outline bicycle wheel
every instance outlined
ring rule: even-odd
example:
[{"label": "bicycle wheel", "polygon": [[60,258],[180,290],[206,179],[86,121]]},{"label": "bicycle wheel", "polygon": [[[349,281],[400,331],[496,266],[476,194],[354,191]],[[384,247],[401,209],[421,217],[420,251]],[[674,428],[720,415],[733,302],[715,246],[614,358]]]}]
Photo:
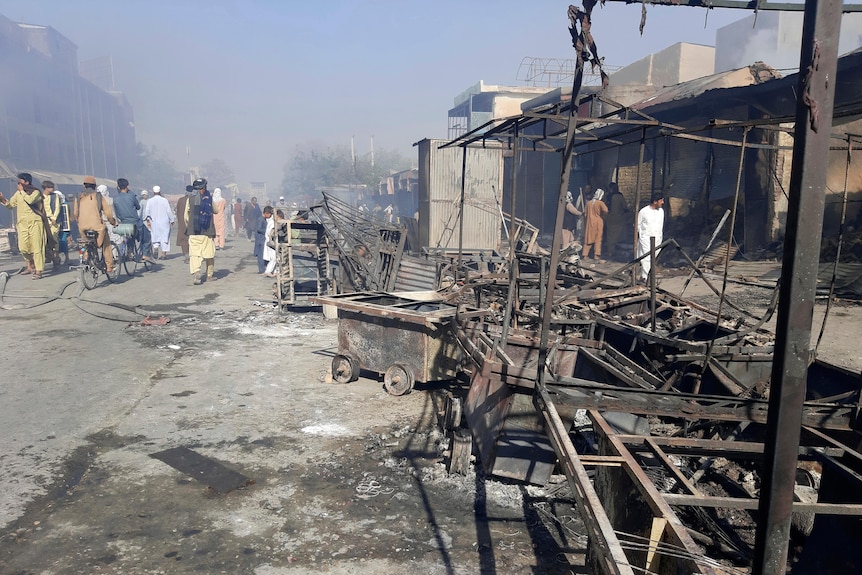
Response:
[{"label": "bicycle wheel", "polygon": [[137,266],[137,261],[138,257],[136,248],[130,248],[127,242],[122,259],[123,267],[127,275],[132,276],[135,274]]},{"label": "bicycle wheel", "polygon": [[108,279],[111,283],[115,282],[118,280],[120,273],[120,252],[119,247],[113,241],[111,245],[113,254],[114,262],[114,267],[112,272],[108,273],[107,271],[105,272]]},{"label": "bicycle wheel", "polygon": [[100,272],[97,268],[89,264],[84,264],[79,271],[79,276],[82,283],[86,289],[91,290],[96,286]]}]

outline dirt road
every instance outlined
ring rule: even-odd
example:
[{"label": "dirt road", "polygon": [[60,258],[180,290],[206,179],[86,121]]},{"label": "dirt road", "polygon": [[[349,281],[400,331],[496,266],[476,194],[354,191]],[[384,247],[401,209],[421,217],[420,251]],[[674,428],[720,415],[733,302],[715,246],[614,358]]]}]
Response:
[{"label": "dirt road", "polygon": [[[347,385],[324,383],[336,339],[337,324],[317,313],[278,314],[269,304],[270,283],[257,274],[250,242],[239,238],[217,253],[217,281],[193,287],[181,256],[174,255],[153,271],[81,294],[72,272],[49,273],[38,282],[19,275],[8,279],[0,313],[3,376],[0,385],[0,574],[148,573],[361,574],[579,573],[585,539],[564,483],[544,489],[504,483],[475,476],[447,476],[441,456],[445,438],[436,428],[442,390],[427,388],[399,398],[389,396],[372,376]],[[251,478],[250,485],[222,494],[150,455],[182,446]],[[5,254],[0,259],[0,272],[16,271],[21,261]],[[145,313],[171,319],[167,325],[140,325]]]}]

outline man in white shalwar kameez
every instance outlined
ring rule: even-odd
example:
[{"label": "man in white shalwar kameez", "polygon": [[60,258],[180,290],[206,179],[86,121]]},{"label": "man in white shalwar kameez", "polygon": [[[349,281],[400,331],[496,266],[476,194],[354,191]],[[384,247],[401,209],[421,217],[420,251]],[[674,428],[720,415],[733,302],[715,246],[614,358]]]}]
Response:
[{"label": "man in white shalwar kameez", "polygon": [[[650,247],[650,238],[654,236],[656,247],[663,242],[664,212],[663,208],[664,200],[661,193],[657,192],[652,194],[650,204],[642,208],[638,213],[637,221],[638,237],[637,257],[647,254],[647,256],[640,260],[642,280],[647,281],[649,277],[651,264],[649,255]],[[658,257],[660,250],[656,250],[655,258]]]},{"label": "man in white shalwar kameez", "polygon": [[263,249],[263,260],[267,262],[267,266],[265,270],[265,276],[270,277],[275,277],[276,260],[276,252],[274,248],[269,245],[273,237],[272,233],[275,228],[275,217],[271,217],[267,219],[265,234],[265,241]]},{"label": "man in white shalwar kameez", "polygon": [[157,259],[166,257],[170,250],[170,240],[171,228],[175,221],[175,217],[167,199],[163,197],[159,186],[152,186],[153,197],[147,201],[143,217],[145,223],[149,220],[151,228],[152,246]]}]

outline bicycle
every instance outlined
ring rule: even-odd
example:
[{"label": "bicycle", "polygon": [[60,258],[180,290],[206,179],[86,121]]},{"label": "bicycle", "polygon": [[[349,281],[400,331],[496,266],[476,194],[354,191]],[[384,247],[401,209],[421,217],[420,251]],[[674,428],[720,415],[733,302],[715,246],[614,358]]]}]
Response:
[{"label": "bicycle", "polygon": [[102,250],[97,244],[98,236],[98,232],[94,230],[84,230],[85,241],[80,250],[81,265],[79,271],[81,281],[86,288],[91,290],[96,286],[100,274],[104,273],[111,284],[115,282],[119,279],[120,269],[118,264],[120,255],[120,250],[116,243],[111,242],[112,249],[115,263],[114,269],[109,273],[107,270],[107,265],[104,259]]},{"label": "bicycle", "polygon": [[116,227],[115,232],[123,238],[123,243],[120,247],[120,256],[117,262],[117,267],[121,263],[127,275],[132,277],[136,272],[137,267],[140,262],[147,272],[150,268],[150,260],[143,257],[145,255],[141,251],[141,243],[137,238],[137,229],[135,224],[121,224]]}]

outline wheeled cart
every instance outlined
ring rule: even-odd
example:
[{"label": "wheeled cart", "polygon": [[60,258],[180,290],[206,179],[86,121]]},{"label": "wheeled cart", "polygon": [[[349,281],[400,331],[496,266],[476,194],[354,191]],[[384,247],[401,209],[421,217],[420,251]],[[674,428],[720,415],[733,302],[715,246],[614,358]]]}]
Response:
[{"label": "wheeled cart", "polygon": [[443,381],[457,376],[462,359],[462,351],[453,334],[450,324],[455,315],[456,306],[440,301],[424,301],[411,298],[410,294],[394,294],[371,292],[314,297],[314,303],[335,306],[338,311],[338,352],[332,362],[332,376],[335,381],[345,383],[358,379],[360,369],[382,373],[385,388],[391,395],[401,395],[411,392],[415,382]]}]

